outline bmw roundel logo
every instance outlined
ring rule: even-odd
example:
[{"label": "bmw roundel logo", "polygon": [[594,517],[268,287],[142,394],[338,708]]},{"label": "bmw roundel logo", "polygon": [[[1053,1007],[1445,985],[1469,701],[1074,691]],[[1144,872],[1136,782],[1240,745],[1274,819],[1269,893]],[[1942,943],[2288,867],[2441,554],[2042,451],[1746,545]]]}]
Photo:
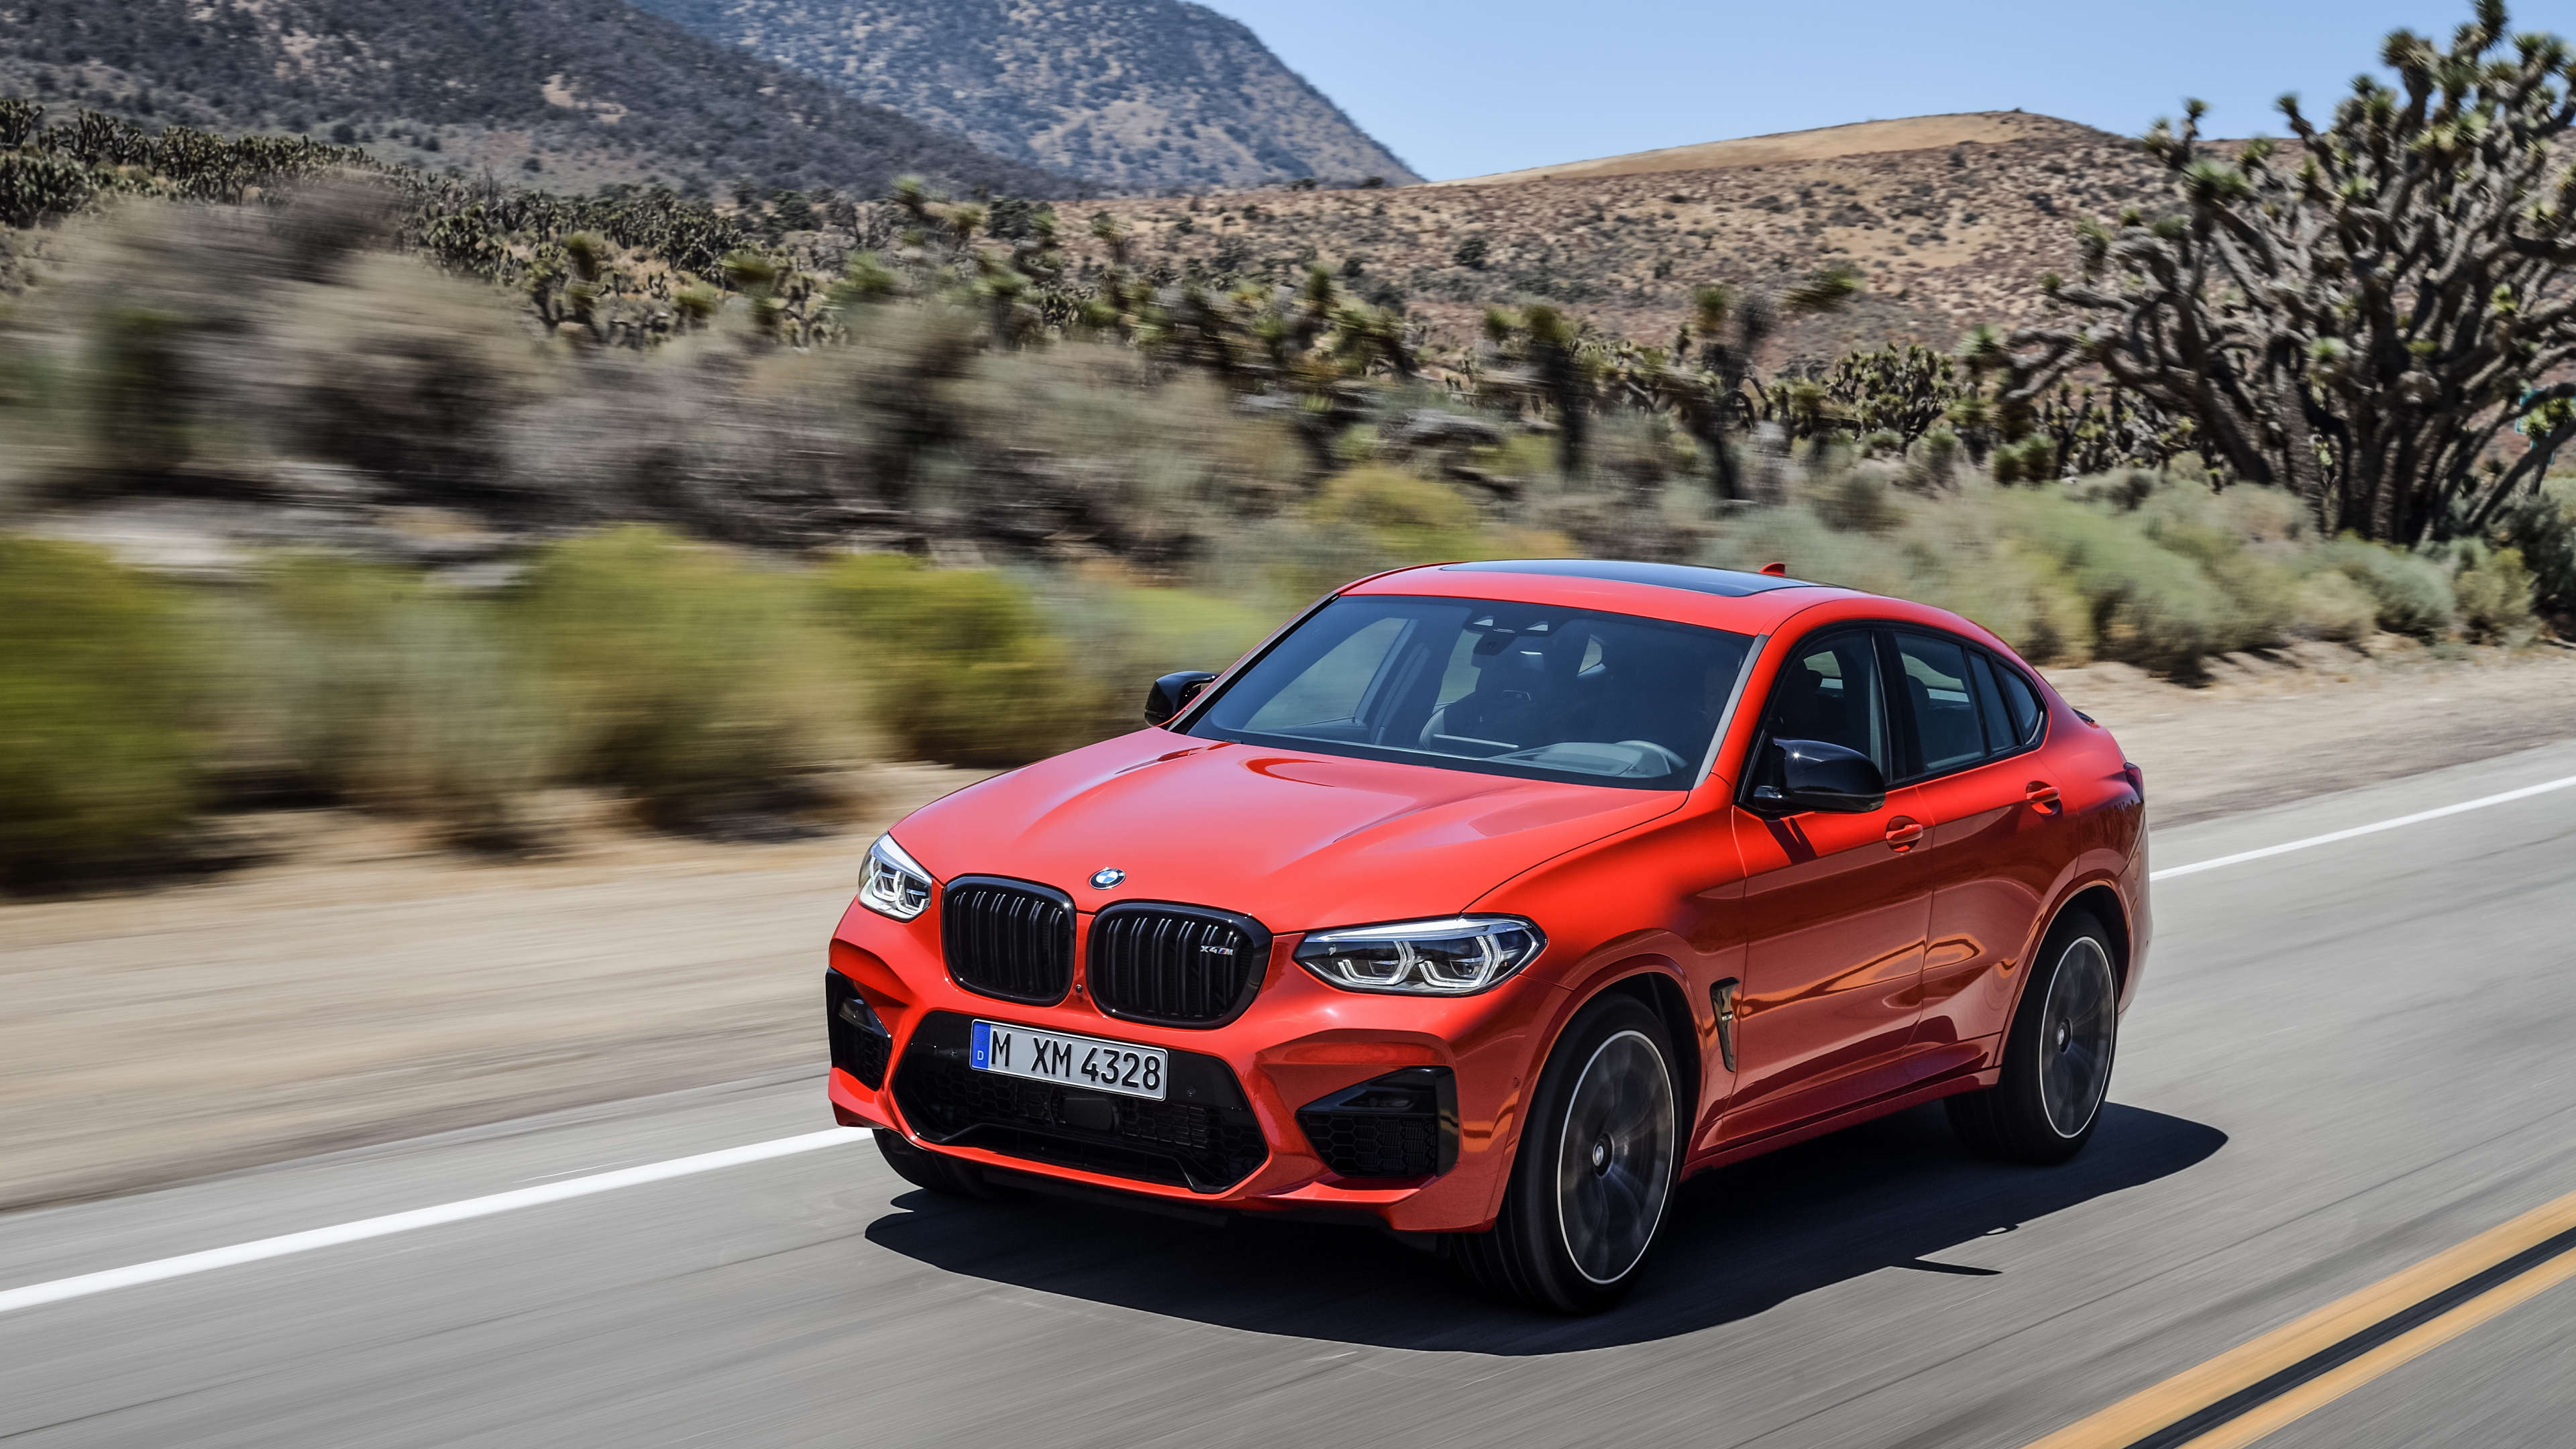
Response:
[{"label": "bmw roundel logo", "polygon": [[1100,869],[1089,878],[1089,882],[1094,888],[1106,889],[1119,885],[1127,876],[1123,870],[1113,867]]}]

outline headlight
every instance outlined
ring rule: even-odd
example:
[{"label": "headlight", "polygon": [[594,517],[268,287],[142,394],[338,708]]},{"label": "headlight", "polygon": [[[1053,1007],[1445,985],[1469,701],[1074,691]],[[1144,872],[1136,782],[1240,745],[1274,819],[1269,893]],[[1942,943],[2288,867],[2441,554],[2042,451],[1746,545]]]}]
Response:
[{"label": "headlight", "polygon": [[871,846],[860,878],[858,899],[872,910],[899,920],[913,920],[926,908],[934,882],[928,871],[904,851],[890,835],[881,835]]},{"label": "headlight", "polygon": [[1534,959],[1545,946],[1545,936],[1529,921],[1514,917],[1469,916],[1309,932],[1293,954],[1304,968],[1333,986],[1356,991],[1448,996],[1470,995],[1493,986]]}]

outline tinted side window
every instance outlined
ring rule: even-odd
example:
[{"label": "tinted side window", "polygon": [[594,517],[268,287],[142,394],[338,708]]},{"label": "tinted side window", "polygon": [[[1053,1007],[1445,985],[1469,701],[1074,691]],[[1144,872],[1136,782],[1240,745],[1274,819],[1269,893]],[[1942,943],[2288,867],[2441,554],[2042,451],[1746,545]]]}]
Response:
[{"label": "tinted side window", "polygon": [[1970,669],[1978,700],[1978,706],[1989,754],[1998,755],[2010,752],[2015,746],[2010,717],[1996,682],[1996,668],[1986,655],[1972,652],[1970,656]]},{"label": "tinted side window", "polygon": [[2017,744],[2026,745],[2037,739],[2044,716],[2034,691],[2019,671],[1997,661],[1994,669],[2012,720],[2014,738]]},{"label": "tinted side window", "polygon": [[1899,631],[1894,636],[1907,716],[1911,723],[1922,772],[1934,775],[1984,759],[1987,749],[1972,690],[1965,648],[1953,641]]},{"label": "tinted side window", "polygon": [[1863,631],[1801,643],[1776,680],[1765,720],[1767,738],[1814,740],[1840,745],[1866,755],[1885,773],[1889,770],[1885,715],[1880,696],[1880,677],[1871,636]]}]

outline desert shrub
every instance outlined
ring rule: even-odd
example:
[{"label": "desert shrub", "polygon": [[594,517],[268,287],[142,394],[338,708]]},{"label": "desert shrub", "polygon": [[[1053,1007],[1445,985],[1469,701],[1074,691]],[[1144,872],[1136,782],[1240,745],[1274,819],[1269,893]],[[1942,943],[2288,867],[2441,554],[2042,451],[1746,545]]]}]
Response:
[{"label": "desert shrub", "polygon": [[2293,628],[2305,637],[2340,642],[2354,642],[2368,635],[2376,625],[2377,600],[2363,585],[2339,569],[2320,569],[2300,581],[2294,597]]},{"label": "desert shrub", "polygon": [[195,650],[182,599],[88,547],[0,535],[0,877],[22,880],[126,857],[184,825],[200,799],[203,748]]},{"label": "desert shrub", "polygon": [[849,756],[855,719],[838,652],[818,624],[806,578],[752,567],[725,552],[689,544],[654,528],[626,527],[555,545],[535,560],[513,609],[561,721],[570,777],[629,792],[652,823],[687,828],[740,812],[777,810],[809,802],[803,776]]},{"label": "desert shrub", "polygon": [[1810,479],[1787,507],[1748,510],[1720,521],[1700,561],[1739,569],[1778,559],[1801,577],[1921,600],[1973,618],[2033,660],[2076,662],[2098,655],[2186,673],[2205,655],[2273,644],[2305,620],[2295,515],[2282,516],[2273,497],[2227,502],[2151,474],[2119,475],[2063,489],[2004,489],[1970,479],[1959,493],[1919,497],[1888,488],[1875,463]]},{"label": "desert shrub", "polygon": [[1991,488],[1977,483],[1970,494],[1928,502],[1894,499],[1894,520],[1879,535],[1834,529],[1811,507],[1752,510],[1726,522],[1698,558],[1718,567],[1753,568],[1776,559],[1797,577],[1918,600],[1949,609],[1979,623],[2033,660],[2079,662],[2091,656],[2095,631],[2090,611],[2065,568],[2044,551],[2026,545],[2002,529]]},{"label": "desert shrub", "polygon": [[827,570],[821,582],[822,605],[892,747],[904,757],[968,766],[1006,766],[1028,762],[1080,742],[1086,725],[1104,714],[1095,685],[1075,670],[1064,646],[1051,635],[1033,592],[999,572],[976,569],[934,569],[912,558],[874,555],[849,558]]},{"label": "desert shrub", "polygon": [[2497,541],[2518,551],[2533,574],[2534,610],[2558,619],[2562,631],[2576,625],[2576,475],[2547,478],[2535,493],[2514,505],[2499,522]]},{"label": "desert shrub", "polygon": [[2452,629],[2456,610],[2448,573],[2437,563],[2390,546],[2369,543],[2350,536],[2335,541],[2325,552],[2328,563],[2347,575],[2371,595],[2379,628],[2429,639],[2445,635]]},{"label": "desert shrub", "polygon": [[1056,641],[1087,685],[1079,695],[1090,703],[1089,714],[1073,722],[1073,733],[1084,742],[1124,733],[1142,727],[1141,707],[1150,681],[1164,674],[1189,668],[1221,672],[1285,621],[1290,611],[1199,591],[1168,588],[1075,586],[1046,599]]},{"label": "desert shrub", "polygon": [[2225,595],[2193,560],[2154,545],[2139,528],[2060,498],[2037,494],[1997,498],[2000,513],[2014,536],[2063,567],[2091,613],[2097,654],[2154,669],[2189,671],[2204,656],[2243,646],[2247,631]]},{"label": "desert shrub", "polygon": [[1890,496],[1887,469],[1873,465],[1862,465],[1840,473],[1814,495],[1811,505],[1827,525],[1841,531],[1882,532],[1895,526],[1900,516]]},{"label": "desert shrub", "polygon": [[78,382],[52,399],[46,487],[113,487],[180,470],[205,477],[263,469],[277,455],[354,464],[429,495],[489,491],[502,472],[498,442],[505,419],[539,395],[551,371],[503,294],[437,273],[418,259],[377,251],[350,252],[302,209],[271,213],[135,202],[66,230],[60,266],[8,323],[6,348],[52,359]]},{"label": "desert shrub", "polygon": [[233,643],[227,661],[234,681],[225,712],[228,766],[255,781],[273,781],[360,807],[432,820],[463,844],[506,845],[525,840],[527,798],[554,780],[564,742],[542,683],[502,601],[433,586],[411,571],[309,554],[278,559],[249,600],[226,611]]},{"label": "desert shrub", "polygon": [[1384,466],[1362,466],[1325,480],[1306,513],[1318,525],[1346,525],[1366,532],[1384,554],[1405,563],[1464,558],[1480,544],[1478,511],[1456,488]]},{"label": "desert shrub", "polygon": [[2459,625],[2474,639],[2518,645],[2529,641],[2539,630],[2532,606],[2534,577],[2516,548],[2494,548],[2476,539],[2461,539],[2423,549],[2421,553],[2448,568]]},{"label": "desert shrub", "polygon": [[2285,543],[2300,530],[2297,499],[2283,491],[2245,485],[2218,495],[2201,488],[2169,487],[2154,488],[2135,506],[2136,521],[2153,546],[2194,562],[2226,598],[2219,635],[2214,641],[2222,652],[2274,644],[2288,632],[2298,614],[2299,577],[2293,566],[2253,545],[2257,539]]},{"label": "desert shrub", "polygon": [[1902,480],[1906,488],[1919,492],[1938,492],[1955,486],[1961,450],[1960,438],[1947,427],[1937,427],[1925,435],[1903,469]]}]

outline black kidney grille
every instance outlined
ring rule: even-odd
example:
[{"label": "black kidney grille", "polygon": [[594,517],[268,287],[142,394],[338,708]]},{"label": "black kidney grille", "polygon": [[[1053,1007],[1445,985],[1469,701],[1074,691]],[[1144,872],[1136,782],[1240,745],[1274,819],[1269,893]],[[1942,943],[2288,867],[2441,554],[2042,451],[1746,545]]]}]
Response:
[{"label": "black kidney grille", "polygon": [[1204,908],[1150,903],[1124,903],[1104,909],[1093,919],[1084,974],[1092,1000],[1106,1013],[1124,1019],[1178,1026],[1211,1026],[1230,1021],[1247,1006],[1266,968],[1272,939],[1265,929],[1247,917]]},{"label": "black kidney grille", "polygon": [[966,990],[1007,1000],[1043,1004],[1061,1001],[1070,986],[1073,954],[1074,914],[1071,899],[1044,887],[992,878],[964,877],[948,884],[942,900],[942,948],[951,977]]}]

